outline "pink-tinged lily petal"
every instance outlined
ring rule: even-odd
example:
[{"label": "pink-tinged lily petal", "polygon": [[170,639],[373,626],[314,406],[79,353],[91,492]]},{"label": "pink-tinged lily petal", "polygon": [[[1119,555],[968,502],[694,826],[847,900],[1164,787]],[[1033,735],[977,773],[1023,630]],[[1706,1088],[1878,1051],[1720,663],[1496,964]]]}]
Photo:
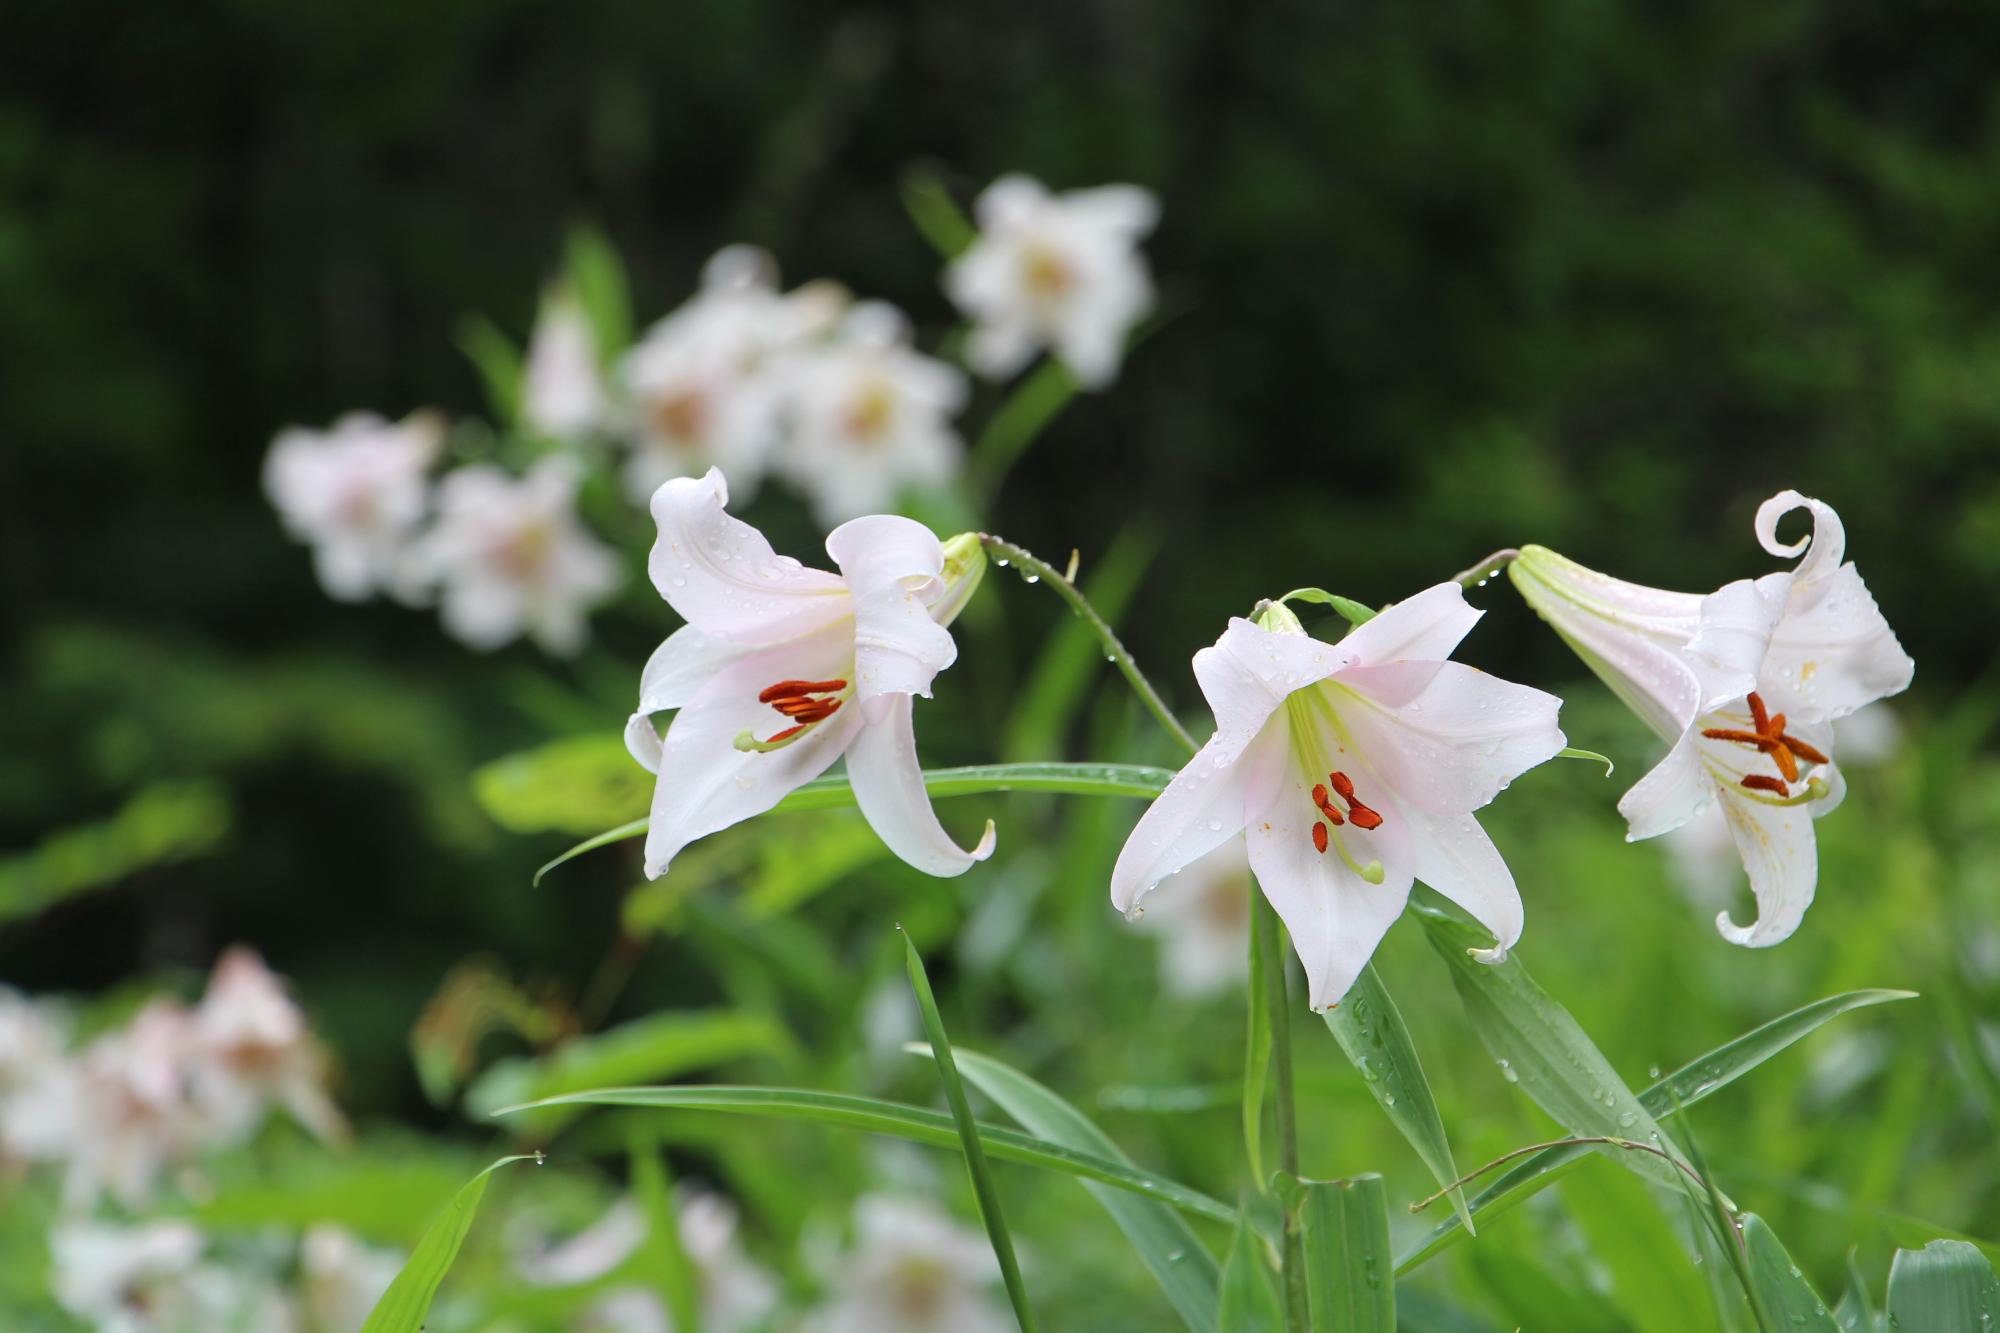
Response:
[{"label": "pink-tinged lily petal", "polygon": [[[1841,564],[1845,554],[1844,527],[1832,507],[1788,488],[1769,498],[1759,506],[1754,524],[1759,544],[1770,554],[1781,557],[1806,556],[1792,572],[1800,579],[1809,580],[1830,576]],[[1813,521],[1813,529],[1807,536],[1788,544],[1779,541],[1776,534],[1777,525],[1788,513],[1801,508],[1807,509]]]},{"label": "pink-tinged lily petal", "polygon": [[1666,591],[1611,578],[1542,547],[1530,545],[1508,567],[1508,575],[1527,602],[1564,639],[1592,671],[1663,740],[1675,741],[1701,710],[1705,694],[1703,677],[1683,650],[1698,628],[1702,596]]},{"label": "pink-tinged lily petal", "polygon": [[629,753],[640,766],[650,773],[658,774],[664,744],[651,714],[645,710],[630,714],[624,732],[624,740]]},{"label": "pink-tinged lily petal", "polygon": [[1638,841],[1665,834],[1688,823],[1713,800],[1713,782],[1703,767],[1698,734],[1690,728],[1659,763],[1620,798],[1618,810],[1628,821],[1627,841]]},{"label": "pink-tinged lily petal", "polygon": [[871,720],[880,714],[877,701],[888,695],[930,695],[932,678],[957,658],[952,634],[932,618],[929,605],[942,591],[943,548],[934,533],[919,523],[898,516],[874,515],[844,523],[829,535],[825,544],[853,595],[855,689]]},{"label": "pink-tinged lily petal", "polygon": [[847,772],[860,810],[883,843],[902,860],[921,871],[939,877],[957,876],[990,856],[995,847],[995,824],[989,819],[979,843],[969,851],[961,849],[939,823],[926,789],[914,739],[911,694],[886,695],[880,717],[868,720],[847,750]]},{"label": "pink-tinged lily petal", "polygon": [[1562,700],[1542,691],[1509,682],[1456,662],[1396,662],[1345,669],[1328,682],[1339,715],[1352,734],[1353,744],[1405,803],[1438,815],[1463,814],[1486,805],[1517,776],[1555,756],[1567,742],[1556,721]]},{"label": "pink-tinged lily petal", "polygon": [[1686,653],[1730,678],[1721,688],[1732,694],[1756,688],[1758,677],[1770,647],[1774,631],[1785,614],[1794,576],[1782,573],[1755,580],[1744,579],[1731,582],[1702,600],[1697,631],[1687,643]]},{"label": "pink-tinged lily petal", "polygon": [[1453,582],[1437,584],[1389,607],[1347,634],[1337,646],[1357,665],[1368,666],[1401,661],[1440,662],[1447,659],[1485,613],[1467,604],[1462,587]]},{"label": "pink-tinged lily petal", "polygon": [[1247,759],[1246,832],[1249,859],[1262,891],[1286,925],[1308,980],[1310,1007],[1320,1011],[1340,1002],[1406,904],[1416,867],[1412,828],[1404,811],[1387,797],[1371,795],[1384,819],[1379,829],[1364,832],[1350,826],[1337,830],[1358,862],[1381,861],[1384,881],[1372,884],[1350,868],[1336,850],[1317,851],[1311,830],[1317,818],[1305,776],[1288,758],[1288,737],[1280,727],[1258,742],[1259,750],[1276,742],[1278,749],[1274,760],[1258,764]]},{"label": "pink-tinged lily petal", "polygon": [[1726,911],[1717,915],[1717,928],[1728,941],[1749,947],[1767,947],[1781,942],[1793,933],[1814,898],[1817,869],[1816,844],[1809,807],[1779,806],[1757,800],[1739,790],[1723,787],[1721,805],[1733,839],[1746,867],[1759,914],[1750,926],[1738,926]]},{"label": "pink-tinged lily petal", "polygon": [[1231,763],[1293,692],[1325,678],[1354,660],[1346,651],[1303,635],[1269,631],[1243,618],[1233,618],[1217,643],[1194,654],[1193,671],[1217,721],[1215,759]]},{"label": "pink-tinged lily petal", "polygon": [[642,672],[638,710],[641,714],[663,712],[683,707],[716,672],[755,649],[709,636],[691,624],[672,633],[650,656]]},{"label": "pink-tinged lily petal", "polygon": [[1791,604],[1774,634],[1759,680],[1770,706],[1795,718],[1827,720],[1847,715],[1870,703],[1905,690],[1913,679],[1914,663],[1897,640],[1854,565],[1845,565],[1810,584],[1795,580]]},{"label": "pink-tinged lily petal", "polygon": [[1473,816],[1436,816],[1406,809],[1406,815],[1412,820],[1416,852],[1415,877],[1465,910],[1495,936],[1496,947],[1474,953],[1481,962],[1500,963],[1521,935],[1525,911],[1515,881],[1496,846]]},{"label": "pink-tinged lily petal", "polygon": [[1242,832],[1245,821],[1245,767],[1253,762],[1283,763],[1282,736],[1275,745],[1257,745],[1251,753],[1233,752],[1219,733],[1182,769],[1146,811],[1122,848],[1111,877],[1111,902],[1120,911],[1131,915],[1154,886]]},{"label": "pink-tinged lily petal", "polygon": [[649,574],[660,593],[686,621],[713,637],[745,645],[766,646],[811,633],[848,617],[852,608],[844,582],[834,574],[809,568],[775,553],[759,531],[727,514],[728,487],[721,471],[712,467],[704,477],[670,479],[655,492],[650,507],[659,532],[648,561]]},{"label": "pink-tinged lily petal", "polygon": [[780,679],[829,679],[848,669],[848,627],[843,623],[809,637],[748,655],[716,673],[674,718],[663,742],[645,856],[646,874],[657,878],[686,844],[768,810],[798,786],[820,775],[838,759],[862,722],[860,709],[848,703],[780,749],[765,753],[736,749],[736,738],[745,731],[761,741],[785,727],[785,720],[756,698],[761,689]]}]

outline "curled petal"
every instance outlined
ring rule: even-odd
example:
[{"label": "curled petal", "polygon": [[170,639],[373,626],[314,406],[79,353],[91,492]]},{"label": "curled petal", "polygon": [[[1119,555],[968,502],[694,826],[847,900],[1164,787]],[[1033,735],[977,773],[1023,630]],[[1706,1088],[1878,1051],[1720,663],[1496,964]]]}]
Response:
[{"label": "curled petal", "polygon": [[1215,759],[1231,763],[1293,692],[1327,677],[1353,660],[1344,650],[1303,635],[1269,631],[1243,618],[1234,618],[1215,644],[1194,654],[1193,670],[1217,721]]},{"label": "curled petal", "polygon": [[1833,719],[1906,689],[1913,678],[1914,663],[1897,640],[1855,567],[1847,564],[1811,584],[1796,579],[1788,612],[1776,631],[1759,680],[1773,706],[1798,719]]},{"label": "curled petal", "polygon": [[1495,935],[1496,947],[1475,954],[1483,962],[1500,963],[1520,937],[1525,912],[1514,878],[1496,846],[1473,817],[1438,817],[1406,810],[1414,823],[1415,877],[1461,907]]},{"label": "curled petal", "polygon": [[1393,605],[1351,631],[1338,645],[1357,665],[1369,666],[1404,660],[1438,662],[1446,660],[1484,614],[1466,602],[1462,588],[1453,581],[1435,585]]},{"label": "curled petal", "polygon": [[1439,814],[1462,814],[1486,805],[1517,776],[1555,756],[1567,742],[1556,721],[1562,700],[1542,691],[1505,681],[1463,664],[1451,662],[1402,662],[1344,670],[1327,683],[1341,718],[1352,731],[1355,744],[1405,803]]},{"label": "curled petal", "polygon": [[914,740],[912,719],[913,701],[908,693],[883,697],[882,717],[869,720],[851,742],[847,754],[847,769],[859,809],[880,838],[902,860],[925,873],[942,877],[956,876],[989,857],[995,846],[995,826],[990,819],[978,844],[970,852],[960,848],[938,822],[926,790]]},{"label": "curled petal", "polygon": [[728,487],[720,470],[711,468],[704,477],[667,480],[654,494],[650,506],[659,531],[648,561],[650,577],[662,595],[686,621],[713,637],[748,646],[770,646],[823,628],[850,615],[851,605],[841,578],[776,554],[760,532],[726,513]]},{"label": "curled petal", "polygon": [[[1760,545],[1771,555],[1783,557],[1806,556],[1793,571],[1801,579],[1810,580],[1827,576],[1840,566],[1845,554],[1844,526],[1831,506],[1787,488],[1760,504],[1755,519],[1755,529]],[[1776,532],[1779,521],[1793,510],[1805,508],[1813,520],[1813,529],[1807,536],[1789,544],[1779,542]]]},{"label": "curled petal", "polygon": [[825,544],[852,592],[856,689],[865,706],[888,696],[930,695],[933,677],[956,659],[956,647],[950,632],[933,620],[929,604],[944,592],[942,544],[928,528],[907,518],[874,514],[842,524],[829,535]]},{"label": "curled petal", "polygon": [[1816,844],[1809,807],[1768,805],[1731,789],[1723,789],[1721,805],[1733,839],[1746,867],[1758,910],[1757,919],[1747,927],[1737,925],[1726,911],[1718,914],[1716,927],[1726,940],[1749,947],[1767,947],[1781,942],[1793,933],[1814,898],[1817,871]]},{"label": "curled petal", "polygon": [[1713,784],[1703,769],[1697,734],[1691,729],[1680,738],[1666,756],[1619,799],[1618,810],[1628,821],[1627,841],[1639,841],[1670,832],[1693,820],[1713,799]]},{"label": "curled petal", "polygon": [[625,744],[633,759],[646,771],[657,774],[659,771],[663,747],[661,736],[649,712],[641,710],[630,715],[624,731]]},{"label": "curled petal", "polygon": [[1271,746],[1258,746],[1254,754],[1226,754],[1229,748],[1220,735],[1210,740],[1148,808],[1123,846],[1111,876],[1111,898],[1115,908],[1131,915],[1153,887],[1242,832],[1245,819],[1245,766],[1255,761],[1273,762],[1282,757],[1282,736]]}]

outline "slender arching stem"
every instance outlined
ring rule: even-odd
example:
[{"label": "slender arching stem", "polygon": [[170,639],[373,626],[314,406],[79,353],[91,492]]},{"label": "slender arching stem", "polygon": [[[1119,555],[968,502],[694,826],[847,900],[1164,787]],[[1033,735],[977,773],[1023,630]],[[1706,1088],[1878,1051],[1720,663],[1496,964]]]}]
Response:
[{"label": "slender arching stem", "polygon": [[1496,575],[1520,555],[1518,548],[1503,548],[1492,553],[1480,561],[1453,576],[1452,581],[1464,587],[1472,587]]},{"label": "slender arching stem", "polygon": [[1707,1183],[1695,1170],[1675,1156],[1654,1145],[1612,1136],[1574,1136],[1526,1145],[1504,1154],[1484,1164],[1423,1199],[1409,1205],[1409,1212],[1415,1214],[1493,1169],[1522,1157],[1558,1147],[1599,1145],[1651,1154],[1673,1165],[1706,1191]]},{"label": "slender arching stem", "polygon": [[1105,648],[1107,655],[1135,690],[1141,701],[1168,732],[1192,755],[1200,747],[1173,715],[1110,626],[1090,605],[1080,591],[1065,574],[1024,548],[997,536],[981,533],[978,538],[982,546],[999,561],[1014,565],[1032,579],[1048,586],[1072,608],[1093,630]]}]

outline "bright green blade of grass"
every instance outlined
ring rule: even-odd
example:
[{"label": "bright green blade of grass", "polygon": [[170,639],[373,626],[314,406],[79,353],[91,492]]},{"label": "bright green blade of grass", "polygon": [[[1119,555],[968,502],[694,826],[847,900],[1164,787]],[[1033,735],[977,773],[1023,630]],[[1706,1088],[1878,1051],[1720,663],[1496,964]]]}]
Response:
[{"label": "bright green blade of grass", "polygon": [[1849,1249],[1844,1268],[1844,1291],[1834,1310],[1835,1320],[1843,1333],[1880,1333],[1880,1324],[1864,1278],[1857,1264],[1855,1250]]},{"label": "bright green blade of grass", "polygon": [[[499,1116],[550,1105],[590,1105],[711,1111],[830,1124],[956,1150],[961,1142],[950,1116],[921,1107],[858,1096],[801,1089],[708,1085],[682,1087],[612,1088],[566,1095],[494,1112]],[[1233,1227],[1238,1211],[1216,1199],[1161,1176],[1036,1137],[981,1123],[978,1127],[984,1147],[991,1156],[1121,1188]]]},{"label": "bright green blade of grass", "polygon": [[[1838,1016],[1858,1009],[1915,997],[1913,992],[1894,990],[1867,990],[1850,992],[1816,1001],[1772,1020],[1688,1063],[1638,1094],[1640,1102],[1657,1117],[1664,1118],[1713,1094]],[[1552,1183],[1557,1175],[1590,1153],[1588,1148],[1570,1146],[1548,1149],[1513,1166],[1470,1201],[1469,1209],[1475,1216],[1499,1212]],[[1398,1272],[1409,1271],[1464,1234],[1458,1219],[1452,1217],[1439,1225],[1419,1247],[1398,1261]]]},{"label": "bright green blade of grass", "polygon": [[1395,1280],[1389,1244],[1386,1192],[1381,1176],[1370,1174],[1346,1180],[1287,1182],[1292,1196],[1287,1205],[1297,1210],[1302,1232],[1308,1305],[1313,1333],[1396,1333]]},{"label": "bright green blade of grass", "polygon": [[[1215,1333],[1219,1278],[1215,1260],[1180,1215],[1169,1208],[1087,1180],[1083,1184],[1111,1216],[1158,1281],[1169,1302],[1194,1333]],[[1031,1133],[1049,1141],[1114,1162],[1129,1164],[1129,1159],[1099,1127],[1047,1087],[999,1060],[960,1048],[954,1053],[963,1076]],[[932,1053],[927,1045],[913,1044],[906,1049],[928,1057]]]},{"label": "bright green blade of grass", "polygon": [[468,1235],[492,1172],[505,1165],[526,1160],[540,1161],[540,1154],[506,1156],[488,1166],[463,1187],[426,1230],[407,1261],[392,1282],[362,1328],[361,1333],[420,1333],[435,1295]]},{"label": "bright green blade of grass", "polygon": [[[1038,791],[1082,795],[1136,797],[1157,797],[1174,775],[1170,770],[1144,765],[1104,763],[1016,763],[926,770],[924,777],[927,791],[933,798],[1015,791]],[[846,808],[856,803],[845,774],[821,778],[797,788],[774,807],[774,813]],[[638,819],[605,831],[575,845],[539,868],[533,879],[537,885],[552,870],[585,853],[619,841],[643,835],[650,824],[648,819]]]},{"label": "bright green blade of grass", "polygon": [[[1571,1015],[1533,980],[1515,957],[1491,965],[1471,957],[1470,950],[1487,946],[1484,930],[1436,911],[1416,910],[1435,948],[1445,959],[1472,1027],[1507,1077],[1571,1135],[1611,1137],[1650,1146],[1672,1156],[1676,1151],[1652,1115],[1625,1083]],[[1679,1188],[1676,1166],[1649,1151],[1606,1147],[1622,1164],[1661,1184]]]},{"label": "bright green blade of grass", "polygon": [[[1815,1293],[1774,1232],[1754,1212],[1741,1215],[1742,1236],[1746,1250],[1749,1276],[1759,1303],[1773,1330],[1798,1330],[1802,1333],[1839,1333],[1839,1327],[1825,1302]],[[1906,1325],[1913,1329],[1976,1329],[1978,1324],[1918,1323]]]},{"label": "bright green blade of grass", "polygon": [[923,964],[913,940],[898,928],[905,942],[907,971],[957,1132],[976,1201],[1022,1333],[1034,1333],[1036,1325],[1002,1209],[982,1145],[981,1136],[953,1056],[948,1036]]},{"label": "bright green blade of grass", "polygon": [[1985,1256],[1975,1246],[1956,1240],[1934,1240],[1919,1251],[1898,1249],[1891,1263],[1885,1313],[1891,1330],[1989,1330],[2000,1320],[2000,1281]]},{"label": "bright green blade of grass", "polygon": [[1285,1315],[1264,1246],[1252,1230],[1247,1217],[1236,1227],[1221,1277],[1220,1286],[1210,1325],[1225,1333],[1285,1333]]},{"label": "bright green blade of grass", "polygon": [[1390,993],[1370,962],[1339,1004],[1324,1015],[1328,1028],[1391,1122],[1410,1144],[1441,1187],[1450,1187],[1449,1199],[1461,1223],[1473,1230],[1462,1189],[1453,1187],[1459,1176],[1436,1102],[1404,1020]]}]

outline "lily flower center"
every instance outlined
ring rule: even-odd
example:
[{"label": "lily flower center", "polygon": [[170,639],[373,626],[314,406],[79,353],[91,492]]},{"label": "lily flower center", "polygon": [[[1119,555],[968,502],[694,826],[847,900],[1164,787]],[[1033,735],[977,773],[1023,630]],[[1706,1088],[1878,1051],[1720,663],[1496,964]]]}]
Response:
[{"label": "lily flower center", "polygon": [[1021,279],[1024,287],[1032,299],[1047,303],[1059,300],[1068,294],[1076,283],[1076,275],[1072,266],[1063,255],[1046,245],[1037,243],[1025,248],[1020,263]]},{"label": "lily flower center", "polygon": [[763,753],[782,748],[796,740],[811,728],[830,717],[842,707],[848,696],[849,682],[844,679],[816,680],[787,679],[775,683],[758,692],[758,702],[768,705],[791,724],[762,740],[757,740],[749,729],[739,733],[734,742],[736,749]]},{"label": "lily flower center", "polygon": [[689,387],[672,392],[658,401],[652,411],[653,424],[659,433],[684,445],[695,446],[705,439],[710,412],[706,397],[699,388]]},{"label": "lily flower center", "polygon": [[1786,732],[1786,715],[1770,713],[1760,695],[1752,691],[1747,698],[1751,728],[1716,726],[1703,728],[1703,737],[1746,747],[1771,758],[1777,774],[1750,773],[1739,776],[1740,787],[1752,793],[1767,793],[1779,803],[1797,803],[1824,795],[1827,789],[1824,780],[1815,774],[1806,775],[1806,788],[1795,797],[1789,785],[1801,781],[1801,762],[1816,767],[1830,764],[1830,757],[1812,745]]},{"label": "lily flower center", "polygon": [[1291,718],[1296,755],[1305,773],[1326,773],[1326,782],[1313,784],[1310,797],[1321,818],[1314,821],[1310,833],[1315,851],[1324,856],[1332,848],[1352,872],[1368,883],[1380,884],[1386,873],[1380,859],[1360,860],[1349,848],[1341,830],[1348,827],[1365,834],[1382,827],[1384,817],[1361,799],[1349,774],[1331,767],[1324,750],[1324,727],[1339,735],[1346,735],[1336,709],[1324,688],[1310,688],[1295,692],[1288,701],[1288,709],[1296,705]]}]

